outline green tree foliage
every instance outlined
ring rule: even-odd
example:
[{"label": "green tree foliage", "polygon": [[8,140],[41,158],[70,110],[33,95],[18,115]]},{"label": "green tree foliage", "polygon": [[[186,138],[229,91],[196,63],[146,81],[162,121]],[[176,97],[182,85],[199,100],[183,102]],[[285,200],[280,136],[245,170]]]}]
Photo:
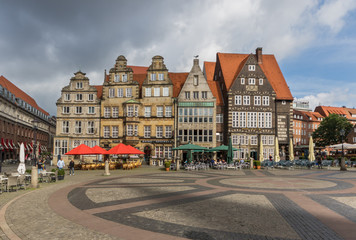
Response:
[{"label": "green tree foliage", "polygon": [[[329,116],[323,119],[319,126],[314,132],[312,136],[317,146],[326,146],[341,143],[342,139],[344,140],[351,130],[353,126],[345,117],[340,116],[336,114],[330,114]],[[345,131],[345,133],[343,137],[341,136],[340,132],[343,128]]]}]

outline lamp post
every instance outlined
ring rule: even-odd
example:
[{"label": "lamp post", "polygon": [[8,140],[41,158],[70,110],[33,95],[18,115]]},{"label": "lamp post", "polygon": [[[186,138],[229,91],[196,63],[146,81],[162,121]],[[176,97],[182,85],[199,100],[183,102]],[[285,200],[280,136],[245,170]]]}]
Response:
[{"label": "lamp post", "polygon": [[38,186],[38,171],[36,162],[37,144],[37,138],[38,122],[39,124],[38,120],[35,119],[31,122],[33,123],[34,133],[34,139],[33,150],[34,150],[32,167],[31,174],[31,184],[33,188],[37,188]]},{"label": "lamp post", "polygon": [[[180,156],[178,155],[178,151],[180,150],[176,150],[175,154],[176,166],[176,171],[179,171],[180,169]],[[176,139],[176,147],[179,147],[181,140],[181,136],[177,136]]]},{"label": "lamp post", "polygon": [[342,143],[342,155],[340,163],[340,171],[346,171],[347,169],[345,165],[344,152],[343,142],[343,138],[345,134],[345,129],[341,129],[340,132],[341,139]]}]

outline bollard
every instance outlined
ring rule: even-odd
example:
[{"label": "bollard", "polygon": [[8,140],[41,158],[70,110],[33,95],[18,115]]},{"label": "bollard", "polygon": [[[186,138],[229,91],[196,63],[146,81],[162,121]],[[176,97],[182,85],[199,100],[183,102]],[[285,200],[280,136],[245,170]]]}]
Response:
[{"label": "bollard", "polygon": [[110,175],[109,168],[109,163],[107,159],[105,162],[105,169],[104,176],[109,176]]},{"label": "bollard", "polygon": [[37,188],[39,187],[38,182],[38,171],[37,166],[32,166],[31,175],[31,187],[33,188]]}]

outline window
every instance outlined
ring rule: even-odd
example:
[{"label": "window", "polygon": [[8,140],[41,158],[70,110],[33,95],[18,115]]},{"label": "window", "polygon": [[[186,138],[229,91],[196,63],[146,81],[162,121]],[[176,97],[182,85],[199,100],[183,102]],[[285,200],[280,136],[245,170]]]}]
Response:
[{"label": "window", "polygon": [[159,73],[158,75],[158,79],[159,81],[163,81],[164,79],[164,74],[163,73]]},{"label": "window", "polygon": [[217,114],[216,117],[216,123],[223,123],[223,114]]},{"label": "window", "polygon": [[69,133],[69,121],[63,121],[62,126],[62,132],[65,133]]},{"label": "window", "polygon": [[76,109],[76,114],[82,114],[82,107],[81,106],[77,106]]},{"label": "window", "polygon": [[353,137],[353,142],[356,143],[356,137]]},{"label": "window", "polygon": [[157,112],[156,116],[159,117],[163,117],[163,106],[157,106],[156,110],[157,108]]},{"label": "window", "polygon": [[241,105],[242,96],[240,95],[235,95],[235,105]]},{"label": "window", "polygon": [[70,94],[65,94],[65,101],[70,101]]},{"label": "window", "polygon": [[248,79],[249,81],[249,85],[255,85],[255,78],[250,78]]},{"label": "window", "polygon": [[254,96],[254,105],[261,105],[261,96]]},{"label": "window", "polygon": [[260,78],[259,81],[259,85],[263,85],[263,78]]},{"label": "window", "polygon": [[68,141],[66,140],[56,140],[55,145],[55,155],[63,155],[68,152]]},{"label": "window", "polygon": [[250,105],[250,96],[243,96],[243,105]]},{"label": "window", "polygon": [[112,126],[112,137],[114,138],[118,138],[118,126]]},{"label": "window", "polygon": [[162,138],[163,136],[163,126],[156,126],[156,138]]},{"label": "window", "polygon": [[274,145],[274,138],[276,137],[272,136],[268,136],[268,145]]},{"label": "window", "polygon": [[151,97],[152,89],[153,88],[145,88],[145,96],[147,97]]},{"label": "window", "polygon": [[247,112],[247,127],[250,128],[256,128],[257,126],[257,112]]},{"label": "window", "polygon": [[172,126],[166,126],[165,129],[165,137],[167,138],[171,138],[172,136]]},{"label": "window", "polygon": [[88,114],[95,114],[95,107],[93,106],[89,106],[88,109]]},{"label": "window", "polygon": [[151,136],[151,126],[144,126],[144,137],[146,138],[150,138]]},{"label": "window", "polygon": [[90,134],[94,134],[94,121],[88,121],[87,128],[87,133]]},{"label": "window", "polygon": [[193,83],[195,87],[196,86],[199,84],[198,78],[198,75],[194,75]]},{"label": "window", "polygon": [[75,124],[75,133],[77,134],[81,134],[82,132],[82,124],[81,123],[83,122],[79,121],[76,121]]},{"label": "window", "polygon": [[157,74],[153,73],[151,75],[151,81],[156,81],[156,75]]},{"label": "window", "polygon": [[151,117],[151,106],[147,106],[146,108],[145,106],[145,111],[144,116],[147,117]]},{"label": "window", "polygon": [[207,91],[202,91],[202,99],[207,99]]},{"label": "window", "polygon": [[132,105],[128,105],[127,108],[127,115],[125,116],[129,117],[133,117],[134,115],[134,106]]},{"label": "window", "polygon": [[104,138],[109,138],[110,136],[110,127],[108,126],[104,126]]},{"label": "window", "polygon": [[134,130],[133,125],[127,125],[126,128],[126,132],[127,136],[133,136],[134,132]]},{"label": "window", "polygon": [[286,105],[286,101],[282,101],[282,105]]},{"label": "window", "polygon": [[241,78],[241,85],[244,85],[245,83],[245,78]]},{"label": "window", "polygon": [[193,99],[199,99],[199,92],[197,91],[193,91]]},{"label": "window", "polygon": [[115,75],[114,83],[115,82],[119,82],[120,80],[120,75],[119,74]]},{"label": "window", "polygon": [[122,88],[118,88],[117,91],[117,97],[123,97],[123,89]]},{"label": "window", "polygon": [[165,109],[165,117],[171,117],[172,115],[172,106],[166,106]]},{"label": "window", "polygon": [[155,97],[159,97],[160,95],[160,88],[154,88],[154,95]]},{"label": "window", "polygon": [[111,111],[110,107],[104,107],[104,118],[110,118],[111,112]]},{"label": "window", "polygon": [[258,139],[257,140],[257,135],[254,135],[250,136],[250,144],[253,145],[257,145]]},{"label": "window", "polygon": [[127,82],[127,76],[128,75],[124,74],[122,76],[122,82]]},{"label": "window", "polygon": [[239,113],[237,112],[232,112],[232,127],[236,128],[237,126],[238,128],[238,121]]},{"label": "window", "polygon": [[163,158],[163,146],[156,146],[155,151],[155,156],[158,158]]},{"label": "window", "polygon": [[248,70],[251,71],[255,71],[255,65],[248,65]]},{"label": "window", "polygon": [[76,89],[82,89],[83,87],[83,83],[81,82],[77,82],[76,85]]},{"label": "window", "polygon": [[185,91],[185,99],[190,99],[190,92],[189,91]]},{"label": "window", "polygon": [[63,109],[63,114],[69,114],[70,112],[70,107],[68,106],[64,106]]},{"label": "window", "polygon": [[119,108],[117,107],[112,107],[112,117],[114,118],[118,118],[118,114],[119,110],[118,112]]},{"label": "window", "polygon": [[263,96],[262,99],[262,105],[267,106],[269,106],[269,96]]},{"label": "window", "polygon": [[169,88],[168,87],[164,87],[163,90],[163,96],[169,96]]},{"label": "window", "polygon": [[172,147],[166,146],[164,148],[164,157],[167,158],[172,158]]},{"label": "window", "polygon": [[126,88],[126,97],[132,97],[132,88]]},{"label": "window", "polygon": [[83,94],[76,94],[76,101],[82,101],[83,100],[82,95]]},{"label": "window", "polygon": [[115,89],[113,88],[109,88],[109,98],[111,98],[115,97]]},{"label": "window", "polygon": [[94,101],[94,94],[88,94],[88,101]]},{"label": "window", "polygon": [[222,142],[223,140],[223,134],[221,133],[216,133],[216,141],[218,142]]}]

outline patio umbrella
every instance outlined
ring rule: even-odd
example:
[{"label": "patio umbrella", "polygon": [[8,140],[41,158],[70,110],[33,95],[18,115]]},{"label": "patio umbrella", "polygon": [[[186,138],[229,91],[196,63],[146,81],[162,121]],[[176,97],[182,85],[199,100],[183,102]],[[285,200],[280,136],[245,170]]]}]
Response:
[{"label": "patio umbrella", "polygon": [[19,174],[24,174],[26,170],[25,161],[25,150],[24,145],[25,144],[21,143],[20,148],[20,156],[19,154],[20,159],[20,163],[17,170]]},{"label": "patio umbrella", "polygon": [[175,150],[208,150],[208,148],[193,144],[189,143],[188,144],[182,145],[178,147],[172,149]]},{"label": "patio umbrella", "polygon": [[294,156],[293,143],[292,138],[290,138],[289,149],[289,160],[292,161],[294,160]]},{"label": "patio umbrella", "polygon": [[328,146],[328,147],[339,150],[344,149],[356,149],[356,144],[342,143],[338,144]]},{"label": "patio umbrella", "polygon": [[262,138],[260,138],[259,154],[259,160],[261,163],[264,159],[263,152],[263,145]]},{"label": "patio umbrella", "polygon": [[308,158],[310,162],[311,160],[311,162],[315,160],[314,150],[314,146],[312,136],[310,136],[309,143],[309,153]]},{"label": "patio umbrella", "polygon": [[193,159],[193,151],[192,150],[188,150],[187,155],[187,162],[190,163]]},{"label": "patio umbrella", "polygon": [[233,150],[231,138],[230,136],[229,141],[229,142],[227,154],[227,163],[230,164],[233,160]]},{"label": "patio umbrella", "polygon": [[130,145],[126,145],[127,147],[131,152],[131,154],[135,154],[133,155],[140,154],[145,154],[145,153],[135,148]]},{"label": "patio umbrella", "polygon": [[[209,149],[210,152],[217,151],[228,151],[229,146],[223,145],[213,148]],[[237,151],[238,149],[232,147],[233,152],[234,151]]]},{"label": "patio umbrella", "polygon": [[67,155],[91,155],[95,154],[91,148],[84,144],[82,144],[77,147],[73,149],[66,153],[64,154]]},{"label": "patio umbrella", "polygon": [[275,145],[274,154],[275,162],[279,162],[280,160],[279,151],[279,147],[278,138],[276,135],[275,140]]},{"label": "patio umbrella", "polygon": [[120,143],[108,151],[107,150],[107,154],[127,155],[132,154],[144,154],[144,152],[140,151],[137,149],[131,146]]},{"label": "patio umbrella", "polygon": [[93,154],[109,154],[107,153],[108,151],[104,149],[99,146],[95,145],[97,146],[92,147],[91,149],[93,150]]}]

